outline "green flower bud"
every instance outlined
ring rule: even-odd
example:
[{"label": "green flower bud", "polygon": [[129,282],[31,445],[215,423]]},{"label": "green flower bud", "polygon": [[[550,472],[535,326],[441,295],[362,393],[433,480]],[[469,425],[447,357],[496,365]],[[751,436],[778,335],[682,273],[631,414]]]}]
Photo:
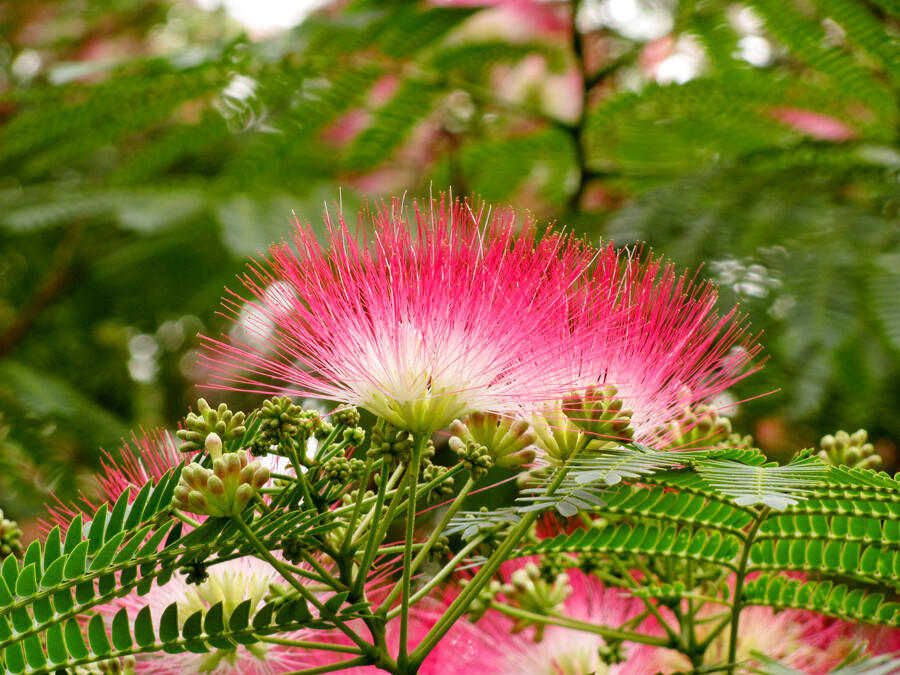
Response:
[{"label": "green flower bud", "polygon": [[412,434],[406,430],[402,430],[383,420],[379,420],[372,431],[372,442],[367,455],[375,459],[384,458],[386,464],[390,466],[400,463],[410,463],[412,456],[412,451],[414,444]]},{"label": "green flower bud", "polygon": [[536,454],[533,446],[537,439],[537,433],[525,421],[490,413],[473,413],[460,420],[454,420],[449,427],[452,434],[463,442],[472,442],[487,449],[496,466],[508,468],[519,468],[534,461]]},{"label": "green flower bud", "polygon": [[617,398],[618,388],[614,385],[606,385],[602,387],[588,387],[582,392],[574,392],[563,399],[562,409],[566,416],[578,427],[589,435],[619,441],[632,441],[634,431],[631,425],[632,410],[625,408],[621,398]]},{"label": "green flower bud", "polygon": [[[496,580],[492,580],[489,584],[483,587],[470,604],[468,608],[467,616],[470,621],[474,623],[481,619],[490,607],[502,589],[502,583]],[[464,588],[467,584],[468,580],[464,579],[459,582]]]},{"label": "green flower bud", "polygon": [[0,561],[10,556],[20,556],[24,551],[21,541],[23,533],[16,522],[5,518],[2,510],[0,510]]},{"label": "green flower bud", "polygon": [[173,504],[181,510],[202,515],[218,517],[226,517],[240,514],[251,500],[268,481],[270,477],[269,469],[263,466],[257,461],[250,461],[246,450],[240,450],[234,453],[227,453],[212,460],[212,470],[195,463],[191,463],[183,469],[179,482],[174,491]]},{"label": "green flower bud", "polygon": [[548,406],[541,413],[534,415],[533,428],[537,435],[536,445],[543,449],[551,462],[562,462],[568,459],[574,454],[587,446],[588,440],[579,427],[557,406]]},{"label": "green flower bud", "polygon": [[436,541],[428,553],[428,557],[429,561],[438,563],[444,559],[448,559],[452,557],[452,552],[448,538],[442,536]]},{"label": "green flower bud", "polygon": [[[428,493],[427,499],[430,504],[439,503],[448,499],[453,496],[453,491],[454,479],[451,477],[440,482],[432,489]],[[422,474],[423,479],[426,483],[430,483],[449,471],[447,467],[431,464],[424,468]]]},{"label": "green flower bud", "polygon": [[468,471],[473,480],[478,480],[487,474],[488,470],[494,465],[494,461],[487,449],[473,440],[464,442],[459,438],[453,435],[449,442],[450,447],[455,451],[460,460]]},{"label": "green flower bud", "polygon": [[323,473],[328,480],[337,484],[345,484],[361,476],[366,463],[358,459],[349,459],[343,456],[338,456],[327,461],[323,466]]},{"label": "green flower bud", "polygon": [[317,440],[325,440],[334,430],[334,425],[329,422],[320,419],[317,425],[313,429],[313,434]]},{"label": "green flower bud", "polygon": [[[572,593],[567,574],[560,573],[551,583],[542,577],[539,567],[533,563],[528,563],[525,567],[515,571],[512,576],[509,584],[504,584],[502,588],[503,593],[509,601],[532,613],[544,616],[554,613],[564,613],[564,601]],[[545,624],[527,619],[518,619],[513,628],[513,632],[519,632],[532,625],[535,627],[535,641],[541,641]]]},{"label": "green flower bud", "polygon": [[352,428],[358,426],[361,418],[357,408],[353,406],[340,406],[333,411],[331,416],[335,424],[337,424]]},{"label": "green flower bud", "polygon": [[366,435],[364,429],[358,427],[354,428],[345,429],[343,433],[343,440],[353,447],[358,447],[364,443]]},{"label": "green flower bud", "polygon": [[212,460],[217,459],[222,457],[223,445],[221,438],[217,433],[213,432],[207,436],[204,442],[204,447]]},{"label": "green flower bud", "polygon": [[206,563],[198,561],[194,561],[187,564],[181,569],[181,573],[185,574],[185,583],[193,585],[199,585],[209,579],[209,576],[207,570],[208,566]]},{"label": "green flower bud", "polygon": [[309,438],[314,424],[313,420],[318,421],[319,417],[318,413],[314,411],[305,411],[286,396],[268,398],[256,412],[259,422],[260,435],[271,445],[278,445],[294,438]]},{"label": "green flower bud", "polygon": [[868,438],[865,430],[861,429],[851,434],[844,431],[839,431],[833,435],[825,435],[820,441],[820,449],[819,456],[824,461],[835,466],[847,466],[853,468],[867,468],[876,469],[881,467],[882,461],[881,457],[875,453],[874,445],[867,442]]},{"label": "green flower bud", "polygon": [[184,420],[184,428],[177,430],[177,437],[182,440],[181,452],[192,452],[202,449],[209,434],[214,433],[223,441],[227,441],[242,438],[246,431],[244,412],[232,413],[224,402],[215,409],[211,408],[205,399],[200,398],[197,405],[200,415],[190,412]]}]

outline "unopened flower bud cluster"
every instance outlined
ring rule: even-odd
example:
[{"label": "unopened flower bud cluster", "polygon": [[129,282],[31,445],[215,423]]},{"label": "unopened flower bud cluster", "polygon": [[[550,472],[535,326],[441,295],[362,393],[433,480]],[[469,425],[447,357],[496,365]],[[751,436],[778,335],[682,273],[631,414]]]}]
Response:
[{"label": "unopened flower bud cluster", "polygon": [[450,447],[459,454],[461,449],[471,444],[485,448],[489,457],[495,466],[507,468],[517,468],[534,461],[536,454],[533,445],[537,439],[537,435],[527,422],[490,413],[473,413],[461,419],[454,420],[449,428],[453,436],[450,440]]},{"label": "unopened flower bud cluster", "polygon": [[869,468],[876,469],[880,467],[882,463],[881,457],[875,453],[874,445],[867,442],[868,438],[866,430],[860,429],[852,434],[842,431],[824,436],[820,442],[821,451],[818,456],[824,461],[835,466],[847,466],[853,468]]},{"label": "unopened flower bud cluster", "polygon": [[239,515],[263,486],[270,480],[270,470],[256,461],[251,461],[246,450],[222,454],[222,440],[214,433],[210,433],[206,440],[205,447],[212,461],[212,469],[207,468],[196,462],[190,464],[183,469],[179,482],[174,491],[173,502],[176,507],[186,512],[217,517],[227,517]]},{"label": "unopened flower bud cluster", "polygon": [[198,402],[199,415],[192,412],[185,417],[184,428],[177,431],[177,437],[183,441],[180,450],[184,452],[193,452],[203,449],[209,434],[214,433],[224,442],[242,438],[246,432],[245,419],[245,414],[241,412],[232,413],[224,402],[214,410],[205,399],[201,398]]}]

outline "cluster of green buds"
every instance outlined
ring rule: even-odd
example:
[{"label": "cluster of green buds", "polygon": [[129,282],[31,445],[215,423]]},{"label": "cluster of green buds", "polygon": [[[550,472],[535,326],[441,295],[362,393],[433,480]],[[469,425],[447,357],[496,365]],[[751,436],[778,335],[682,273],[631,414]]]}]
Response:
[{"label": "cluster of green buds", "polygon": [[340,455],[326,461],[322,467],[323,474],[330,482],[338,484],[347,484],[351,479],[355,479],[361,476],[365,467],[365,462],[359,459],[353,458],[348,459],[345,455]]},{"label": "cluster of green buds", "polygon": [[473,440],[463,441],[454,435],[449,442],[450,447],[455,451],[461,462],[468,471],[473,481],[476,481],[485,476],[490,468],[494,465],[494,461],[486,447]]},{"label": "cluster of green buds", "polygon": [[[537,565],[529,562],[525,567],[515,571],[510,578],[510,583],[503,585],[502,592],[510,602],[533,614],[544,616],[564,612],[564,602],[572,591],[567,574],[559,574],[551,583],[543,578]],[[545,623],[520,617],[513,626],[513,632],[519,632],[532,625],[535,625],[535,641],[541,641]]]},{"label": "cluster of green buds", "polygon": [[[333,425],[324,421],[316,410],[305,410],[294,402],[286,395],[265,400],[255,414],[259,424],[258,431],[251,447],[251,451],[254,456],[264,456],[269,452],[274,450],[280,454],[284,454],[282,446],[292,444],[305,448],[306,441],[314,436],[318,439],[327,437],[333,430]],[[301,460],[306,457],[303,451]]]},{"label": "cluster of green buds", "polygon": [[342,405],[332,411],[330,416],[333,424],[339,427],[344,427],[342,435],[344,441],[349,445],[355,447],[360,447],[365,440],[366,434],[364,429],[359,426],[361,420],[361,416],[356,406]]},{"label": "cluster of green buds", "polygon": [[436,563],[452,557],[452,550],[450,546],[449,538],[441,536],[435,542],[429,550],[428,555],[428,560]]},{"label": "cluster of green buds", "polygon": [[[501,593],[503,585],[500,581],[494,580],[483,587],[472,601],[468,607],[467,616],[472,623],[479,621],[490,608],[497,596]],[[467,585],[468,579],[462,579],[459,584],[464,588]]]},{"label": "cluster of green buds", "polygon": [[352,428],[358,427],[361,419],[361,415],[356,407],[347,405],[342,405],[331,412],[331,417],[334,423]]},{"label": "cluster of green buds", "polygon": [[183,469],[179,482],[174,491],[173,500],[174,506],[186,512],[217,517],[226,517],[240,514],[258,492],[270,479],[270,470],[256,461],[251,462],[246,450],[222,454],[222,440],[214,432],[207,436],[205,447],[212,461],[212,470],[193,462]]},{"label": "cluster of green buds", "polygon": [[451,448],[459,454],[461,448],[473,444],[485,448],[495,466],[507,468],[518,468],[534,461],[536,455],[533,445],[537,439],[537,433],[525,421],[490,413],[477,412],[451,422],[449,429],[453,435],[449,442]]},{"label": "cluster of green buds", "polygon": [[380,419],[372,429],[370,449],[366,455],[375,459],[384,458],[386,466],[395,466],[401,463],[406,464],[411,461],[414,442],[412,434],[408,431],[400,429],[390,423]]},{"label": "cluster of green buds", "polygon": [[2,510],[0,510],[0,561],[12,556],[19,557],[24,551],[21,541],[23,533],[16,521],[6,519]]},{"label": "cluster of green buds", "polygon": [[177,437],[183,441],[179,449],[183,452],[194,452],[203,449],[208,435],[214,432],[222,441],[227,441],[242,438],[246,431],[245,420],[245,414],[241,412],[232,413],[224,402],[214,410],[205,399],[200,398],[197,405],[200,415],[190,412],[184,420],[184,428],[177,430]]},{"label": "cluster of green buds", "polygon": [[303,560],[303,555],[304,551],[308,550],[308,545],[304,539],[295,535],[290,535],[282,538],[281,542],[282,552],[285,559],[293,564],[296,564]]},{"label": "cluster of green buds", "polygon": [[851,434],[844,431],[839,431],[833,435],[826,435],[821,439],[819,457],[824,461],[835,466],[845,466],[853,468],[865,468],[878,469],[882,463],[881,457],[875,453],[874,445],[867,442],[868,438],[866,430],[861,429]]},{"label": "cluster of green buds", "polygon": [[601,387],[591,386],[582,391],[574,392],[563,399],[562,408],[567,417],[579,428],[588,435],[620,442],[627,442],[633,439],[634,430],[631,424],[632,410],[624,407],[624,402],[618,395],[618,388],[611,383]]},{"label": "cluster of green buds", "polygon": [[184,565],[180,571],[185,577],[185,582],[190,585],[200,585],[209,579],[208,566],[205,562],[199,561],[193,561]]},{"label": "cluster of green buds", "polygon": [[[452,476],[436,483],[432,489],[428,491],[427,499],[430,504],[440,503],[452,497],[453,493],[454,480]],[[422,469],[422,476],[425,483],[429,484],[437,480],[444,474],[448,472],[450,468],[430,463]]]},{"label": "cluster of green buds", "polygon": [[668,448],[681,450],[685,449],[714,447],[730,439],[732,432],[731,422],[728,418],[718,414],[714,409],[705,405],[696,405],[684,409],[680,415],[661,430],[661,435],[667,440]]}]

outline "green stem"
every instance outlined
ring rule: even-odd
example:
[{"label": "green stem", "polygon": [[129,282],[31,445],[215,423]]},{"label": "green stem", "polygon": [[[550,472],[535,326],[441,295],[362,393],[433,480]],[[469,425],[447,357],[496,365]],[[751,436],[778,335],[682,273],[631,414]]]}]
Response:
[{"label": "green stem", "polygon": [[[377,556],[406,552],[406,545],[403,543],[390,546],[379,547],[377,551]],[[422,548],[425,544],[418,544],[414,543],[412,549],[417,550]]]},{"label": "green stem", "polygon": [[370,665],[372,661],[366,657],[358,657],[358,658],[347,660],[332,664],[290,672],[284,675],[318,675],[347,669],[352,667]]},{"label": "green stem", "polygon": [[768,516],[770,509],[766,506],[761,509],[747,534],[737,571],[733,598],[730,635],[729,639],[728,674],[735,675],[736,661],[740,613],[743,605],[741,598],[750,551],[756,535],[762,523]]},{"label": "green stem", "polygon": [[301,554],[305,561],[319,573],[325,582],[333,589],[338,591],[347,590],[347,586],[331,574],[309,551],[303,550]]},{"label": "green stem", "polygon": [[[428,439],[428,435],[423,434],[415,436],[411,462],[408,471],[409,481],[408,504],[406,522],[405,548],[400,588],[402,593],[401,600],[399,651],[397,661],[398,667],[401,671],[405,670],[408,664],[408,637],[409,603],[411,592],[411,578],[414,562],[412,555],[412,546],[415,533],[416,501],[421,457]],[[426,548],[422,550],[416,560],[427,553],[427,543]]]},{"label": "green stem", "polygon": [[509,616],[534,622],[560,626],[599,635],[605,639],[617,641],[627,641],[661,647],[671,648],[674,644],[667,638],[651,636],[597,625],[557,614],[544,615],[531,612],[518,608],[509,606],[502,603],[492,602],[491,607]]},{"label": "green stem", "polygon": [[[403,465],[399,465],[387,481],[386,485],[384,489],[385,494],[381,496],[381,485],[379,485],[379,492],[375,499],[375,507],[364,516],[360,523],[354,536],[353,543],[358,543],[366,534],[367,529],[376,530],[374,523],[380,523],[383,519],[381,511],[383,510],[386,494],[394,488],[398,478],[402,475],[405,477]],[[395,509],[398,496],[396,493],[392,495],[392,503]],[[378,506],[380,500],[381,507]],[[384,478],[384,474],[382,474],[382,479]]]},{"label": "green stem", "polygon": [[[461,561],[474,549],[484,541],[487,535],[480,535],[475,537],[467,543],[465,547],[458,552],[447,564],[410,598],[410,604],[414,604],[426,596],[448,576],[452,573]],[[386,618],[388,620],[395,618],[401,611],[401,607],[396,607],[387,613]]]},{"label": "green stem", "polygon": [[[645,607],[656,619],[668,636],[671,643],[678,645],[679,650],[685,645],[677,634],[661,615],[651,599],[647,598],[641,598]],[[611,559],[618,568],[626,585],[632,588],[637,588],[638,584],[631,576],[630,572],[618,556],[612,556]]]},{"label": "green stem", "polygon": [[201,527],[202,523],[188,516],[184,513],[178,509],[173,509],[173,515],[180,520],[185,523],[190,525],[195,528]]},{"label": "green stem", "polygon": [[[377,537],[376,526],[380,525],[381,512],[384,506],[385,497],[390,483],[384,470],[381,474],[381,480],[375,505],[373,509],[364,518],[359,527],[360,533],[369,527],[369,536],[365,546],[352,591],[353,595],[358,597],[362,592],[368,569],[371,565],[376,553],[380,539]],[[391,479],[398,475],[403,467],[398,467]]]},{"label": "green stem", "polygon": [[362,653],[358,648],[348,645],[343,645],[336,643],[328,643],[294,640],[259,635],[255,637],[262,642],[305,649],[321,650],[339,653],[345,653],[361,655]]},{"label": "green stem", "polygon": [[347,527],[347,532],[340,549],[340,553],[343,557],[349,555],[353,536],[365,496],[366,489],[374,461],[373,457],[368,457],[366,463],[364,471],[358,484],[357,497]]},{"label": "green stem", "polygon": [[[470,477],[445,513],[437,526],[433,528],[432,533],[410,565],[410,575],[414,574],[418,568],[426,559],[431,549],[438,540],[452,518],[459,510],[468,494],[476,482]],[[386,611],[393,603],[402,590],[402,586],[395,586],[375,613]],[[407,545],[406,550],[408,556],[409,550]]]},{"label": "green stem", "polygon": [[316,607],[321,615],[330,621],[342,632],[356,644],[364,654],[374,657],[374,647],[365,641],[345,624],[335,613],[330,610],[313,594],[297,580],[295,576],[266,548],[240,516],[232,516],[232,520],[242,532],[249,542],[256,548],[259,555],[264,559],[305,599]]},{"label": "green stem", "polygon": [[255,505],[259,507],[264,513],[269,514],[273,512],[272,508],[265,502],[259,494],[255,494]]},{"label": "green stem", "polygon": [[[468,609],[471,602],[496,573],[514,547],[528,532],[541,512],[536,510],[528,512],[504,539],[485,564],[447,608],[444,613],[422,640],[410,657],[410,663],[414,668],[419,666],[451,627]],[[559,488],[568,470],[567,463],[560,470],[545,494],[551,495]]]}]

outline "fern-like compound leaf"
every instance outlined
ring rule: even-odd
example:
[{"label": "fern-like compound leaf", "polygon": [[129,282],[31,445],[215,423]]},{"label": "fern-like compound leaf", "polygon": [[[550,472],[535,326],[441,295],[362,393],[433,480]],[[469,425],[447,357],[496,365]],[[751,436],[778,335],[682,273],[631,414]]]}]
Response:
[{"label": "fern-like compound leaf", "polygon": [[709,485],[719,492],[733,498],[735,504],[742,506],[762,505],[780,511],[808,498],[812,488],[825,482],[828,467],[817,458],[808,457],[784,466],[746,466],[733,461],[715,460],[700,461],[695,469]]}]

